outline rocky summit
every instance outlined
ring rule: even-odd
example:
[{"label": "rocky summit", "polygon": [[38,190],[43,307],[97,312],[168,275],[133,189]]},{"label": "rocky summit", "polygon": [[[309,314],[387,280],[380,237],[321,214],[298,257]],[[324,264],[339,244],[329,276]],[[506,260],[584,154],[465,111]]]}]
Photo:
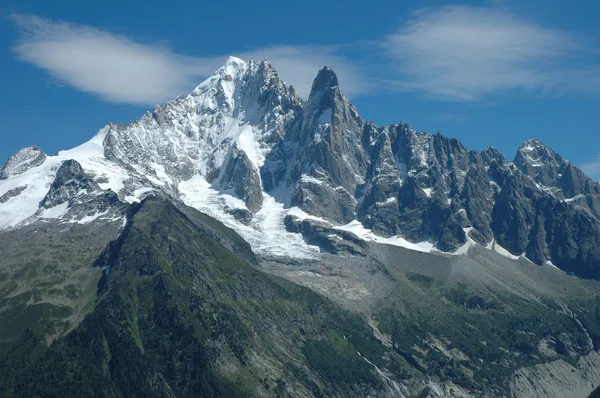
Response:
[{"label": "rocky summit", "polygon": [[[65,393],[74,396],[433,396],[584,396],[600,383],[600,282],[600,185],[535,138],[521,144],[512,162],[492,147],[480,152],[466,149],[457,139],[416,131],[404,122],[384,127],[363,119],[344,93],[336,73],[327,66],[318,71],[307,100],[299,97],[267,60],[249,63],[233,57],[189,94],[155,106],[138,120],[125,125],[108,124],[86,143],[49,157],[38,147],[23,148],[0,169],[0,369],[0,395],[24,396]],[[36,377],[59,381],[52,390],[37,389]]]},{"label": "rocky summit", "polygon": [[[241,228],[254,238],[275,226],[282,226],[285,216],[326,223],[336,230],[348,230],[373,240],[385,240],[449,254],[466,251],[466,245],[479,244],[515,257],[523,256],[537,264],[551,263],[559,268],[585,278],[600,278],[600,186],[539,140],[531,139],[522,144],[512,162],[491,147],[482,152],[467,150],[457,139],[415,131],[404,123],[382,127],[363,120],[343,92],[334,71],[326,66],[318,72],[306,102],[296,95],[293,87],[285,85],[269,61],[247,62],[231,57],[225,65],[188,95],[154,107],[139,120],[126,125],[107,125],[89,143],[49,158],[38,147],[25,148],[10,158],[0,171],[0,214],[13,213],[0,223],[2,228],[15,228],[45,217],[39,211],[59,204],[53,197],[93,191],[112,191],[123,202],[136,202],[149,192],[156,191],[203,210],[231,226]],[[67,165],[78,182],[66,181]],[[263,247],[263,251],[272,253],[276,248]],[[73,162],[81,165],[75,172]]]}]

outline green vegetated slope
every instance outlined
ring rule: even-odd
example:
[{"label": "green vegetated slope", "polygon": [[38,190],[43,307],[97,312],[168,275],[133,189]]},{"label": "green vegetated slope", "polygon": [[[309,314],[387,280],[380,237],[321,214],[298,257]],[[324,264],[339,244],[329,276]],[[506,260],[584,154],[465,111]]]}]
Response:
[{"label": "green vegetated slope", "polygon": [[[304,287],[261,271],[249,245],[232,230],[192,209],[157,198],[149,198],[131,208],[126,228],[94,261],[67,261],[73,274],[85,273],[86,288],[69,300],[48,300],[53,287],[38,275],[31,293],[23,280],[8,294],[4,283],[3,306],[0,341],[5,343],[0,354],[0,396],[101,396],[105,397],[200,396],[393,396],[400,389],[410,395],[425,396],[435,388],[459,389],[474,395],[511,396],[510,381],[519,368],[562,359],[577,368],[579,358],[600,347],[600,303],[597,282],[579,280],[558,272],[546,277],[532,263],[522,268],[531,274],[517,272],[522,265],[485,256],[449,258],[374,246],[379,259],[363,258],[381,266],[395,288],[367,312],[351,312]],[[62,271],[61,292],[57,297],[65,297],[72,278]]]},{"label": "green vegetated slope", "polygon": [[[135,209],[125,230],[118,239],[109,245],[97,261],[105,270],[98,284],[98,301],[94,310],[70,333],[54,342],[46,351],[35,354],[24,347],[21,360],[5,361],[0,376],[0,396],[244,396],[253,395],[284,396],[292,392],[300,396],[357,396],[376,393],[388,388],[373,364],[389,370],[395,379],[407,378],[413,370],[400,356],[384,346],[363,319],[340,308],[309,290],[284,280],[264,274],[249,265],[242,258],[251,258],[250,246],[231,240],[231,233],[219,224],[197,228],[201,218],[192,221],[172,204],[159,199],[147,199]],[[358,353],[368,353],[371,364]],[[235,247],[233,253],[224,246]]]},{"label": "green vegetated slope", "polygon": [[492,396],[510,396],[510,381],[517,369],[558,360],[563,360],[577,369],[579,359],[593,350],[600,350],[600,303],[598,283],[594,281],[583,281],[551,269],[544,269],[524,261],[493,264],[486,260],[490,253],[480,249],[484,255],[474,254],[475,258],[466,257],[447,259],[436,256],[427,256],[424,264],[404,264],[402,260],[386,267],[390,276],[396,280],[397,289],[380,302],[374,317],[381,333],[388,335],[395,351],[418,370],[440,382],[450,381],[468,391],[482,391]]},{"label": "green vegetated slope", "polygon": [[12,360],[21,363],[31,357],[30,351],[41,353],[51,341],[65,334],[78,324],[93,307],[96,299],[97,283],[101,276],[101,269],[92,266],[98,255],[111,240],[117,237],[121,222],[82,226],[77,224],[58,225],[42,223],[2,233],[0,237],[0,373],[4,362]]}]

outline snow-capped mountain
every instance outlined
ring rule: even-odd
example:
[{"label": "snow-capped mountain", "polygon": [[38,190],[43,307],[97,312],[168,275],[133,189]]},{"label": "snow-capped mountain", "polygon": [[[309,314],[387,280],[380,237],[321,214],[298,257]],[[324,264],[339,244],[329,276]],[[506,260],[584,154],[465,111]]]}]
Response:
[{"label": "snow-capped mountain", "polygon": [[154,107],[140,119],[127,125],[108,124],[84,145],[49,157],[36,147],[23,148],[0,169],[0,229],[15,228],[38,222],[88,223],[122,218],[127,204],[138,201],[151,192],[174,198],[209,214],[238,231],[260,255],[313,257],[321,250],[344,250],[340,242],[359,238],[403,246],[417,250],[464,254],[477,243],[511,257],[525,256],[538,264],[548,263],[585,277],[600,277],[600,186],[541,142],[530,139],[520,147],[512,163],[491,147],[481,153],[467,150],[457,139],[415,131],[404,123],[382,127],[363,120],[342,91],[335,73],[327,66],[318,72],[309,97],[305,102],[278,75],[269,61],[247,62],[231,57],[225,65],[188,95]]}]

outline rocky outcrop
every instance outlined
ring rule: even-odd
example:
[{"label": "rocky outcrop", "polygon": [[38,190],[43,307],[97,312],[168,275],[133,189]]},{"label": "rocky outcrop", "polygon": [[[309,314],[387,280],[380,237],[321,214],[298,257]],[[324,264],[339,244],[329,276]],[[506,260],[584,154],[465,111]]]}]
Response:
[{"label": "rocky outcrop", "polygon": [[95,192],[100,191],[100,187],[86,174],[79,163],[74,160],[67,160],[61,164],[52,183],[48,192],[40,205],[45,208],[50,208],[69,201],[75,200],[79,196],[89,195]]},{"label": "rocky outcrop", "polygon": [[253,212],[258,211],[262,205],[263,197],[259,171],[255,167],[250,160],[245,152],[236,146],[233,146],[222,170],[219,180],[221,189],[226,190],[233,190],[234,194],[245,202],[248,209]]},{"label": "rocky outcrop", "polygon": [[49,209],[66,203],[70,220],[80,220],[88,218],[93,218],[101,214],[106,218],[117,217],[124,211],[126,205],[120,201],[116,193],[110,190],[102,190],[98,184],[92,180],[90,176],[86,174],[79,163],[74,160],[67,160],[62,163],[57,172],[48,192],[40,204],[40,209],[39,213],[43,215],[45,209]]},{"label": "rocky outcrop", "polygon": [[365,126],[363,137],[363,144],[371,161],[366,173],[366,181],[357,191],[357,195],[360,199],[357,214],[358,218],[366,227],[383,236],[392,236],[401,233],[400,224],[400,210],[398,202],[403,182],[398,169],[394,160],[394,154],[392,150],[392,144],[388,128],[378,128],[372,122]]},{"label": "rocky outcrop", "polygon": [[[159,173],[158,178],[162,180],[165,189],[177,194],[177,184],[199,174],[211,183],[218,182],[218,176],[225,175],[223,185],[238,192],[240,199],[252,198],[250,206],[256,209],[260,202],[257,197],[257,184],[248,185],[241,179],[255,173],[247,170],[236,176],[232,176],[228,173],[233,170],[239,171],[243,164],[251,161],[253,168],[258,169],[264,161],[264,154],[281,141],[295,119],[302,102],[292,87],[286,85],[268,61],[247,63],[232,56],[224,66],[186,97],[179,97],[163,105],[158,105],[139,120],[127,125],[112,125],[104,143],[106,157],[124,167],[148,174]],[[228,160],[234,161],[231,165],[226,164]],[[230,153],[235,145],[235,153]],[[251,190],[245,192],[244,186]],[[234,182],[231,177],[240,180]]]},{"label": "rocky outcrop", "polygon": [[[42,204],[42,208],[49,208],[75,194],[81,204],[85,196],[100,190],[98,185],[118,187],[121,200],[139,200],[146,192],[159,191],[178,200],[187,199],[210,188],[210,200],[224,194],[236,196],[246,204],[244,208],[231,208],[220,202],[202,204],[261,233],[266,225],[257,225],[271,217],[286,217],[274,207],[294,207],[336,225],[344,225],[357,220],[378,236],[403,238],[413,243],[428,241],[438,250],[454,253],[471,239],[482,246],[500,245],[514,256],[524,255],[538,264],[551,263],[564,270],[585,277],[600,277],[598,242],[600,238],[600,186],[542,142],[532,139],[521,144],[512,163],[492,147],[480,152],[468,150],[456,139],[414,130],[405,122],[384,126],[364,121],[343,92],[338,77],[330,67],[324,67],[318,72],[307,100],[299,98],[292,87],[285,84],[268,61],[250,62],[231,57],[218,71],[188,95],[156,106],[139,120],[127,125],[108,125],[93,145],[103,149],[102,160],[80,161],[94,170],[94,176],[81,174],[74,164],[65,163]],[[54,173],[56,162],[45,162],[46,157],[38,148],[29,147],[14,155],[0,171],[0,182],[43,163],[50,169],[43,173]],[[29,185],[29,179],[6,184],[0,200],[14,202],[20,186]],[[112,177],[104,177],[101,169],[114,167]],[[26,210],[35,209],[41,198],[36,197],[35,203]],[[262,210],[268,217],[253,217]],[[44,186],[34,191],[46,192]],[[67,177],[78,182],[62,181]]]},{"label": "rocky outcrop", "polygon": [[34,167],[41,165],[45,160],[47,156],[41,149],[36,146],[31,146],[22,149],[12,156],[11,156],[0,170],[0,180],[8,178],[12,176],[21,174]]},{"label": "rocky outcrop", "polygon": [[[320,70],[314,81],[308,101],[304,105],[301,113],[282,141],[267,159],[262,174],[268,182],[266,188],[273,188],[284,183],[293,190],[291,206],[297,206],[306,211],[337,223],[347,223],[355,218],[356,201],[353,196],[357,186],[363,182],[363,176],[367,166],[367,160],[361,144],[362,129],[364,124],[357,111],[340,89],[337,77],[330,68],[326,67]],[[336,206],[339,210],[334,210],[331,206]]]},{"label": "rocky outcrop", "polygon": [[558,199],[567,201],[584,210],[590,215],[600,220],[600,186],[586,176],[583,172],[540,141],[535,139],[531,139],[520,145],[514,160],[515,166],[535,183],[538,188]]},{"label": "rocky outcrop", "polygon": [[293,216],[289,215],[284,220],[284,224],[289,232],[301,233],[307,243],[313,245],[318,246],[323,252],[340,255],[345,254],[364,256],[366,255],[368,245],[365,241],[359,238],[351,232],[335,229],[324,223],[310,219],[301,220]]},{"label": "rocky outcrop", "polygon": [[587,355],[580,358],[577,362],[577,366],[568,363],[562,359],[518,370],[512,377],[510,384],[510,388],[514,397],[526,398],[543,397],[553,398],[574,397],[587,397],[600,383],[600,353],[592,351]]},{"label": "rocky outcrop", "polygon": [[0,203],[5,203],[9,200],[13,198],[18,196],[27,189],[27,185],[22,185],[24,186],[19,186],[13,189],[8,190],[8,191],[0,196]]}]

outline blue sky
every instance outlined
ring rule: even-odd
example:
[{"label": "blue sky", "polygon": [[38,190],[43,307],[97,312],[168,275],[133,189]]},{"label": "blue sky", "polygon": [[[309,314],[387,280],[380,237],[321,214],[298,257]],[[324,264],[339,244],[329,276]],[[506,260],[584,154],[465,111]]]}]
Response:
[{"label": "blue sky", "polygon": [[335,68],[342,86],[363,117],[382,125],[405,120],[416,129],[441,133],[460,139],[468,148],[481,150],[491,144],[511,159],[520,143],[531,137],[539,138],[594,178],[600,180],[600,23],[600,4],[596,1],[525,1],[501,0],[457,3],[425,0],[352,2],[316,1],[192,2],[185,1],[155,2],[106,0],[101,2],[26,0],[0,5],[0,110],[0,163],[23,146],[36,144],[49,154],[84,142],[108,122],[126,123],[141,116],[153,104],[190,91],[232,54],[245,59],[269,58],[284,79],[305,96],[318,69],[325,64]]}]

